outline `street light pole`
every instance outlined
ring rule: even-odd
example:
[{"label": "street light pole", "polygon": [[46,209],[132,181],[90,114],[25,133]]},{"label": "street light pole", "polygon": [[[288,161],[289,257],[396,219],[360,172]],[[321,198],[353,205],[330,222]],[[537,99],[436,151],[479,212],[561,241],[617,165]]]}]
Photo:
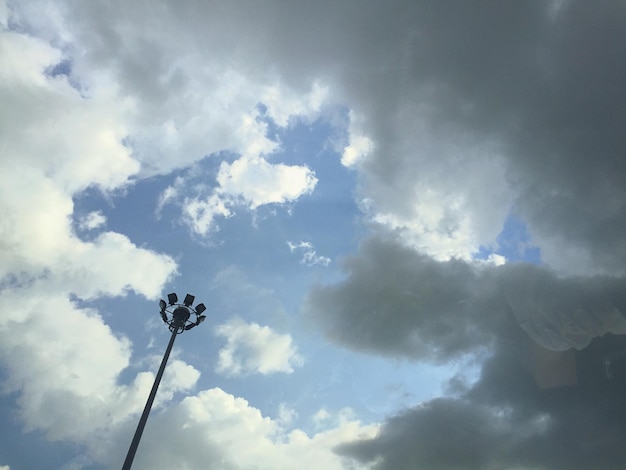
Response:
[{"label": "street light pole", "polygon": [[[202,314],[207,308],[202,304],[198,304],[194,309],[192,306],[195,297],[191,295],[187,294],[184,301],[184,305],[178,304],[178,296],[174,293],[168,295],[169,306],[161,299],[160,304],[161,310],[160,314],[164,322],[168,324],[171,332],[171,336],[153,385],[136,430],[123,465],[122,470],[130,470],[146,423],[166,366],[175,340],[178,334],[182,333],[189,330],[203,322],[205,318]],[[195,322],[189,321],[192,311],[195,315]],[[173,312],[169,311],[173,308]]]}]

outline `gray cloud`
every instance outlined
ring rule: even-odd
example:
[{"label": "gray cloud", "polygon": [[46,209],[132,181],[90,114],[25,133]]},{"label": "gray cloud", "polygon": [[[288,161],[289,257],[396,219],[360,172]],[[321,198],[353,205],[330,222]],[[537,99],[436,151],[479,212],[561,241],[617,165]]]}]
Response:
[{"label": "gray cloud", "polygon": [[625,423],[626,409],[622,398],[626,385],[624,381],[608,381],[601,376],[601,359],[606,351],[625,347],[624,338],[606,337],[577,357],[580,382],[575,386],[546,389],[538,388],[520,359],[519,341],[501,342],[491,358],[483,365],[481,377],[470,389],[456,396],[436,399],[400,413],[386,421],[377,437],[338,446],[337,452],[364,462],[372,462],[375,470],[427,468],[435,470],[452,469],[474,470],[531,468],[543,470],[605,468],[613,468],[626,458],[622,443],[626,427]]},{"label": "gray cloud", "polygon": [[358,253],[343,262],[347,277],[339,283],[311,289],[305,311],[308,318],[322,326],[329,339],[357,351],[440,363],[473,353],[481,363],[478,381],[468,385],[462,377],[455,377],[448,383],[448,396],[429,401],[387,419],[377,437],[340,446],[336,452],[373,465],[376,470],[427,468],[432,469],[499,469],[536,468],[541,470],[611,468],[626,457],[620,440],[626,430],[626,408],[621,397],[626,388],[619,363],[615,368],[616,378],[608,380],[604,360],[626,349],[626,297],[623,278],[603,276],[561,277],[544,267],[525,264],[490,265],[456,261],[438,262],[402,245],[398,239],[380,235],[365,242]]},{"label": "gray cloud", "polygon": [[357,255],[347,258],[343,265],[347,278],[338,284],[314,287],[310,292],[305,308],[306,315],[319,323],[330,338],[353,349],[432,361],[442,361],[489,346],[512,319],[536,342],[550,350],[583,349],[593,338],[609,333],[626,333],[626,296],[623,292],[624,278],[598,277],[560,277],[545,268],[523,264],[497,266],[486,264],[472,264],[457,260],[439,262],[402,245],[399,241],[379,236],[366,241]]},{"label": "gray cloud", "polygon": [[310,293],[306,309],[309,316],[320,322],[331,339],[355,349],[393,355],[404,355],[423,358],[446,359],[453,355],[471,351],[487,340],[488,336],[475,328],[475,318],[468,307],[473,299],[477,275],[474,269],[462,261],[437,262],[389,240],[371,239],[364,244],[360,255],[346,259],[343,264],[349,278],[339,284],[314,288]]}]

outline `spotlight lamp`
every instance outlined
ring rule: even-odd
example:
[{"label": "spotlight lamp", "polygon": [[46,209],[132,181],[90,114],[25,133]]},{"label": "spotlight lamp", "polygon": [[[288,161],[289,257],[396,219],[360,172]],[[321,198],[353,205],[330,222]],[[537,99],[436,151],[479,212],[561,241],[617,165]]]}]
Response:
[{"label": "spotlight lamp", "polygon": [[206,316],[201,314],[206,311],[206,306],[202,303],[198,304],[194,309],[193,304],[195,300],[195,296],[187,293],[182,304],[178,303],[178,297],[176,293],[171,293],[167,295],[168,303],[163,300],[159,302],[161,316],[164,322],[167,323],[171,332],[178,334],[189,330],[203,322]]},{"label": "spotlight lamp", "polygon": [[185,306],[190,307],[193,303],[195,299],[195,296],[188,294],[187,293],[183,302]]}]

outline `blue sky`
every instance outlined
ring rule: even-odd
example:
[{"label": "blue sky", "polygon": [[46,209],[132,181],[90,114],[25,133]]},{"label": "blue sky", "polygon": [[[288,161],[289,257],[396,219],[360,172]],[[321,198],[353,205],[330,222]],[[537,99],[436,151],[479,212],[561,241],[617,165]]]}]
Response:
[{"label": "blue sky", "polygon": [[100,469],[120,468],[169,337],[158,313],[158,301],[169,293],[192,294],[207,307],[205,323],[178,337],[133,469],[508,469],[617,468],[624,462],[624,382],[606,377],[603,359],[626,348],[626,298],[624,294],[626,205],[623,129],[624,31],[625,8],[618,2],[563,1],[485,4],[462,2],[315,2],[77,2],[70,0],[38,0],[26,3],[0,0],[0,209],[4,215],[0,230],[0,331],[5,339],[0,344],[0,470],[29,468]]}]

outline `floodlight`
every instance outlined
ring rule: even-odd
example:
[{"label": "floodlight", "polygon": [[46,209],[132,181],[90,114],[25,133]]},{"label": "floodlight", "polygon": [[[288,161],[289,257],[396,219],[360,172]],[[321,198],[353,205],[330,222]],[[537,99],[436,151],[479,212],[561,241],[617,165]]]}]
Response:
[{"label": "floodlight", "polygon": [[184,305],[188,307],[191,307],[195,299],[195,296],[188,294],[186,294],[186,296],[184,300]]},{"label": "floodlight", "polygon": [[178,298],[176,293],[170,293],[172,294],[168,294],[168,301],[170,305],[173,305],[177,303],[178,302]]},{"label": "floodlight", "polygon": [[161,299],[159,302],[159,304],[161,311],[164,311],[166,309],[167,305],[165,301]]},{"label": "floodlight", "polygon": [[168,321],[165,311],[166,310],[161,310],[161,312],[160,313],[163,320],[163,321],[167,323]]},{"label": "floodlight", "polygon": [[203,322],[206,318],[206,316],[205,315],[201,315],[197,317],[197,321],[196,324],[199,324]]},{"label": "floodlight", "polygon": [[202,303],[201,303],[197,305],[195,309],[197,314],[201,314],[206,310],[206,306]]}]

